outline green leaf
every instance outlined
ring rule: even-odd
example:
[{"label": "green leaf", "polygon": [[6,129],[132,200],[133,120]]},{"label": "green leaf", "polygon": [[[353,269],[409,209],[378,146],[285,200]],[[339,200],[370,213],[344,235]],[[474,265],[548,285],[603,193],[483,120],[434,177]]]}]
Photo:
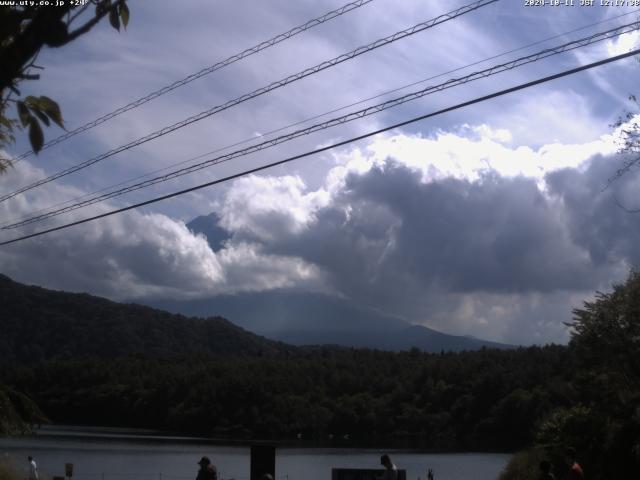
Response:
[{"label": "green leaf", "polygon": [[0,133],[0,147],[2,147],[15,143],[15,139],[14,135],[10,133],[4,132],[5,133]]},{"label": "green leaf", "polygon": [[1,114],[0,115],[0,125],[10,131],[14,130],[13,129],[13,124],[12,120],[8,119]]},{"label": "green leaf", "polygon": [[128,25],[130,16],[129,8],[124,1],[119,5],[119,12],[122,23],[125,29]]},{"label": "green leaf", "polygon": [[48,127],[50,124],[49,118],[38,108],[32,108],[33,113],[35,113],[38,118]]},{"label": "green leaf", "polygon": [[117,13],[115,8],[109,12],[109,21],[112,27],[119,31],[120,27],[120,21]]},{"label": "green leaf", "polygon": [[35,118],[31,117],[32,119],[29,130],[29,138],[32,148],[35,153],[38,153],[41,149],[44,143],[44,136],[41,128],[39,123]]},{"label": "green leaf", "polygon": [[16,103],[19,116],[21,122],[23,127],[25,127],[30,124],[29,123],[31,118],[31,116],[28,109],[26,105],[23,101],[17,101]]},{"label": "green leaf", "polygon": [[0,158],[0,174],[6,173],[6,172],[9,168],[13,166],[13,164],[11,160],[7,158],[1,157]]},{"label": "green leaf", "polygon": [[59,126],[64,129],[64,123],[58,103],[48,97],[44,96],[40,96],[38,100],[42,111],[52,120]]}]

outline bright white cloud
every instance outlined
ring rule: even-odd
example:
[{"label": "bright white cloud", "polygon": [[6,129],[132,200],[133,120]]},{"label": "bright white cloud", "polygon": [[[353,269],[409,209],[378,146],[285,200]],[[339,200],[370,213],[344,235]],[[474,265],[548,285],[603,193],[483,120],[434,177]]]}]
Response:
[{"label": "bright white cloud", "polygon": [[576,168],[595,155],[609,155],[615,152],[617,148],[614,135],[604,135],[598,139],[587,143],[570,144],[556,143],[546,144],[536,149],[526,146],[513,145],[512,136],[508,129],[494,129],[486,125],[473,127],[465,126],[457,132],[448,132],[440,131],[430,137],[400,134],[385,137],[370,144],[365,154],[361,150],[350,152],[346,167],[338,167],[330,176],[332,183],[337,182],[336,176],[350,172],[364,173],[373,165],[383,164],[386,158],[391,158],[421,173],[423,182],[429,182],[451,177],[475,181],[488,171],[493,171],[504,177],[524,176],[542,181],[546,173],[565,168]]},{"label": "bright white cloud", "polygon": [[606,46],[609,56],[615,56],[626,53],[636,48],[640,39],[640,32],[634,31],[622,35],[613,40],[609,40],[606,42]]},{"label": "bright white cloud", "polygon": [[230,231],[253,235],[264,240],[272,240],[276,237],[285,234],[298,233],[313,220],[315,211],[329,202],[329,194],[322,189],[316,191],[308,192],[302,178],[290,176],[276,177],[262,177],[253,175],[236,181],[227,194],[219,212],[221,219],[221,226]]},{"label": "bright white cloud", "polygon": [[259,244],[240,242],[228,246],[220,251],[218,257],[221,264],[227,275],[226,281],[215,290],[214,294],[268,291],[278,289],[297,289],[316,292],[328,292],[332,290],[324,283],[325,278],[320,268],[295,256],[264,254]]}]

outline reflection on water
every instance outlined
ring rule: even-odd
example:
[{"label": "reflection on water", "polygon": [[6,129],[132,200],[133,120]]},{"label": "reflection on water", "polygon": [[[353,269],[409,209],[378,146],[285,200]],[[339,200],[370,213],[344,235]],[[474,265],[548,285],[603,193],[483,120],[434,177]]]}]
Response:
[{"label": "reflection on water", "polygon": [[[85,431],[48,432],[56,434],[28,438],[0,439],[0,456],[13,460],[26,478],[27,464],[26,455],[34,456],[45,479],[64,474],[64,463],[74,463],[74,480],[194,480],[198,467],[196,462],[205,454],[217,465],[221,479],[247,480],[249,476],[249,447],[211,445],[202,439],[158,436],[146,431],[136,431],[123,434],[117,431]],[[278,480],[331,480],[331,468],[379,468],[379,458],[382,452],[378,449],[334,448],[278,448],[276,454],[276,476]],[[436,480],[495,480],[507,461],[510,455],[473,453],[463,454],[438,454],[387,450],[397,467],[407,469],[407,480],[425,479],[427,467],[434,469]]]}]

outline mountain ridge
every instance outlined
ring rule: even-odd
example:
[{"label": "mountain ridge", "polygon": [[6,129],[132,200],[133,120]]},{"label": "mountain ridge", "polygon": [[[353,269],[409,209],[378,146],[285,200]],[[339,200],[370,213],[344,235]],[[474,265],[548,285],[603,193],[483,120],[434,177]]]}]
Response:
[{"label": "mountain ridge", "polygon": [[[223,295],[204,299],[184,301],[155,301],[152,306],[175,313],[198,316],[219,315],[226,318],[232,318],[235,323],[248,330],[271,339],[299,346],[325,344],[345,347],[366,348],[399,351],[416,347],[428,352],[476,350],[482,348],[514,348],[514,346],[480,339],[473,337],[447,334],[421,325],[415,325],[397,317],[354,305],[347,300],[322,294],[290,291],[272,291],[234,295]],[[265,312],[269,312],[272,318],[267,318]]]},{"label": "mountain ridge", "polygon": [[[246,329],[272,339],[296,345],[308,345],[325,344],[361,348],[375,348],[387,350],[406,350],[416,347],[429,352],[476,350],[484,347],[504,349],[516,346],[480,339],[475,337],[446,334],[425,326],[412,324],[401,318],[357,305],[347,299],[323,294],[285,290],[245,293],[234,295],[220,295],[212,298],[184,301],[155,301],[148,304],[176,313],[200,316],[208,316],[214,314],[233,319],[235,323]],[[218,251],[229,237],[229,233],[219,225],[219,216],[215,213],[197,217],[185,224],[191,231],[204,236],[213,250]],[[265,317],[264,312],[269,312],[269,318]]]},{"label": "mountain ridge", "polygon": [[[97,357],[108,358],[136,354],[162,357],[197,354],[214,355],[285,355],[299,346],[324,344],[336,347],[368,348],[399,351],[416,347],[429,352],[476,350],[482,348],[511,348],[507,345],[445,334],[421,326],[411,325],[397,318],[354,307],[343,300],[308,294],[293,295],[273,293],[254,294],[261,302],[248,302],[246,297],[215,298],[217,313],[191,316],[133,303],[120,303],[88,294],[49,290],[41,287],[24,285],[0,274],[0,303],[3,313],[0,323],[3,333],[0,337],[0,361],[36,361],[54,358]],[[306,315],[306,323],[300,323],[298,329],[286,328],[286,322],[273,331],[265,328],[255,333],[235,317],[240,317],[240,310],[235,310],[234,322],[227,320],[220,307],[230,299],[238,306],[252,304],[253,326],[272,312],[282,312],[284,303],[289,307],[287,321]],[[326,310],[318,307],[332,301],[333,323],[321,321]],[[210,308],[206,301],[199,306]]]},{"label": "mountain ridge", "polygon": [[171,356],[191,354],[226,355],[231,354],[254,355],[273,355],[282,354],[293,347],[261,337],[245,330],[222,317],[212,317],[205,319],[187,317],[136,304],[124,304],[84,293],[73,293],[49,290],[40,287],[23,285],[0,274],[0,302],[3,314],[0,323],[3,334],[0,338],[0,361],[37,361],[53,358],[94,357],[109,358],[134,354],[153,356]]}]

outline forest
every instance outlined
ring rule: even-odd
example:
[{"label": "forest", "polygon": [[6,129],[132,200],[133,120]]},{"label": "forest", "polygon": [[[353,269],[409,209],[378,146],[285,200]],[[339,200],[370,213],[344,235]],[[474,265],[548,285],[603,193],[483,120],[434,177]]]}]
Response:
[{"label": "forest", "polygon": [[[187,334],[176,330],[162,349],[153,348],[144,341],[146,329],[138,330],[132,318],[126,317],[129,344],[109,347],[108,342],[120,340],[112,326],[94,329],[96,351],[60,336],[57,350],[30,343],[32,358],[7,338],[24,339],[24,327],[33,333],[36,326],[20,321],[30,302],[31,293],[5,281],[6,300],[14,290],[22,292],[21,300],[3,303],[13,334],[3,336],[7,349],[0,365],[0,383],[31,398],[52,422],[93,425],[138,427],[211,436],[222,439],[260,439],[325,442],[330,438],[357,445],[413,446],[437,451],[511,451],[534,447],[535,455],[559,462],[566,447],[574,447],[590,478],[614,478],[639,468],[640,464],[640,273],[632,272],[627,281],[575,310],[570,345],[432,354],[415,349],[399,352],[331,347],[292,347],[249,334],[221,320],[215,323],[226,349],[216,347],[216,333],[209,331],[205,320],[176,319],[210,340],[208,348],[178,349]],[[58,320],[69,327],[69,335],[93,344],[93,337],[82,328],[81,316],[69,314],[68,318]],[[109,310],[109,315],[96,310],[91,317],[114,323],[119,304],[105,301],[92,306]],[[78,312],[92,303],[81,295],[82,309],[67,297],[66,310]],[[45,339],[55,324],[42,321],[38,335]],[[160,315],[156,310],[141,308],[137,314]],[[70,295],[37,290],[42,305],[42,295]],[[227,336],[225,327],[231,328],[235,335]],[[516,463],[511,478],[518,477]],[[42,422],[36,416],[25,420]],[[139,322],[152,329],[146,319]]]},{"label": "forest", "polygon": [[231,435],[242,437],[293,438],[325,439],[330,435],[342,437],[348,435],[355,441],[397,439],[413,439],[417,444],[436,449],[489,449],[506,450],[529,443],[534,420],[556,405],[564,405],[569,395],[564,370],[568,355],[564,347],[531,348],[506,352],[489,350],[462,354],[426,354],[415,350],[401,353],[327,348],[310,349],[282,357],[195,356],[159,359],[131,356],[112,359],[57,360],[25,365],[6,365],[2,381],[29,395],[51,419],[60,423],[141,427],[218,436]]}]

